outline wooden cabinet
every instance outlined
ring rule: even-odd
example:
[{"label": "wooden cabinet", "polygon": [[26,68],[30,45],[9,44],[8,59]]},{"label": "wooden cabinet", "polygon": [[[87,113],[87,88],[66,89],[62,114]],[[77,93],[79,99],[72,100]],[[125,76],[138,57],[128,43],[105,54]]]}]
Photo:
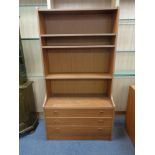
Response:
[{"label": "wooden cabinet", "polygon": [[36,112],[35,102],[34,98],[33,89],[32,83],[34,82],[28,81],[24,83],[25,84],[20,85],[19,90],[19,131],[20,135],[21,135],[25,133],[33,130],[37,127],[38,121],[38,116]]},{"label": "wooden cabinet", "polygon": [[19,34],[19,85],[20,83],[19,90],[19,134],[22,135],[27,132],[31,131],[35,129],[38,123],[38,117],[36,111],[34,96],[33,90],[33,86],[32,84],[33,82],[27,80],[27,77],[25,64],[23,50],[21,41],[21,37]]},{"label": "wooden cabinet", "polygon": [[135,86],[133,85],[129,87],[128,100],[127,108],[126,117],[126,128],[129,136],[133,144],[135,144]]},{"label": "wooden cabinet", "polygon": [[43,106],[44,110],[47,139],[112,139],[112,130],[114,115],[114,110],[115,106],[112,99],[111,94],[113,77],[115,57],[116,44],[118,24],[118,8],[112,8],[110,9],[97,9],[93,10],[89,9],[79,10],[62,10],[58,9],[48,10],[38,10],[38,14],[40,35],[40,39],[42,51],[44,68],[46,89],[46,99]]}]

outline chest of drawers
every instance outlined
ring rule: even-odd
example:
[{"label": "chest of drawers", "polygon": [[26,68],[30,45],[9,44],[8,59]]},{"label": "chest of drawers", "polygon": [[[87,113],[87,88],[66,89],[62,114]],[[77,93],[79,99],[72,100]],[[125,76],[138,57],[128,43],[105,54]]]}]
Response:
[{"label": "chest of drawers", "polygon": [[47,137],[49,139],[111,139],[112,135],[112,130],[114,114],[114,107],[112,101],[109,99],[101,97],[100,98],[92,97],[91,98],[85,97],[54,97],[49,99],[48,100],[44,108],[45,112],[45,121]]}]

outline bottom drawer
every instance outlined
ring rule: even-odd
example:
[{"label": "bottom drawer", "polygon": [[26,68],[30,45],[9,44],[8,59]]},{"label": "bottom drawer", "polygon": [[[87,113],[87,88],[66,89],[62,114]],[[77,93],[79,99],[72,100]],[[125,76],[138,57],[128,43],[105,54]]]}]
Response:
[{"label": "bottom drawer", "polygon": [[87,135],[89,136],[85,135],[47,135],[47,139],[50,140],[111,140],[112,139],[112,135],[110,134],[106,134],[108,135]]},{"label": "bottom drawer", "polygon": [[104,127],[104,128],[100,126],[71,126],[67,125],[69,126],[47,126],[47,135],[65,135],[63,136],[67,135],[65,136],[69,135],[72,136],[70,135],[77,136],[94,136],[101,135],[99,136],[111,135],[112,129],[111,127]]}]

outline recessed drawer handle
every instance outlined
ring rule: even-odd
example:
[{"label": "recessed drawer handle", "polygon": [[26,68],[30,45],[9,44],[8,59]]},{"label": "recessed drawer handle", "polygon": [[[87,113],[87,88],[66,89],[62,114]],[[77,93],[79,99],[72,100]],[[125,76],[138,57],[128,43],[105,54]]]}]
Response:
[{"label": "recessed drawer handle", "polygon": [[102,120],[98,120],[99,123],[104,123],[104,121]]},{"label": "recessed drawer handle", "polygon": [[98,131],[103,131],[103,128],[98,128]]},{"label": "recessed drawer handle", "polygon": [[60,132],[60,128],[55,128],[55,132]]},{"label": "recessed drawer handle", "polygon": [[103,111],[99,111],[100,114],[103,114],[105,112]]},{"label": "recessed drawer handle", "polygon": [[58,120],[54,120],[54,124],[58,124],[60,122]]},{"label": "recessed drawer handle", "polygon": [[58,111],[55,111],[52,113],[57,114],[58,114]]}]

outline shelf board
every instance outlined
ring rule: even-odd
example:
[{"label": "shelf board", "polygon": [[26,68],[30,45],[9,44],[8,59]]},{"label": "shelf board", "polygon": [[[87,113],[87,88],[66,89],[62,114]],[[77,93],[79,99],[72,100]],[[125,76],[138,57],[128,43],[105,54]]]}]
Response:
[{"label": "shelf board", "polygon": [[72,74],[69,73],[65,74],[50,74],[45,77],[47,79],[112,79],[112,75],[110,74],[104,73],[106,74],[102,73],[74,73]]},{"label": "shelf board", "polygon": [[91,37],[98,36],[116,36],[116,34],[114,33],[99,33],[101,34],[97,33],[92,33],[94,34],[43,34],[39,36],[44,37],[79,37],[80,36],[84,37],[91,36],[89,37],[93,36]]},{"label": "shelf board", "polygon": [[113,108],[113,105],[111,99],[110,99],[106,97],[51,97],[47,99],[46,103],[44,108],[46,109],[47,107],[47,109],[52,108],[50,109],[55,108],[61,109],[68,108],[66,109],[70,108],[72,109],[74,108],[81,109],[85,108],[87,109],[96,108],[94,109],[103,108]]},{"label": "shelf board", "polygon": [[91,45],[89,46],[42,46],[43,49],[57,49],[55,48],[59,49],[63,49],[76,48],[113,48],[116,46],[114,45]]}]

